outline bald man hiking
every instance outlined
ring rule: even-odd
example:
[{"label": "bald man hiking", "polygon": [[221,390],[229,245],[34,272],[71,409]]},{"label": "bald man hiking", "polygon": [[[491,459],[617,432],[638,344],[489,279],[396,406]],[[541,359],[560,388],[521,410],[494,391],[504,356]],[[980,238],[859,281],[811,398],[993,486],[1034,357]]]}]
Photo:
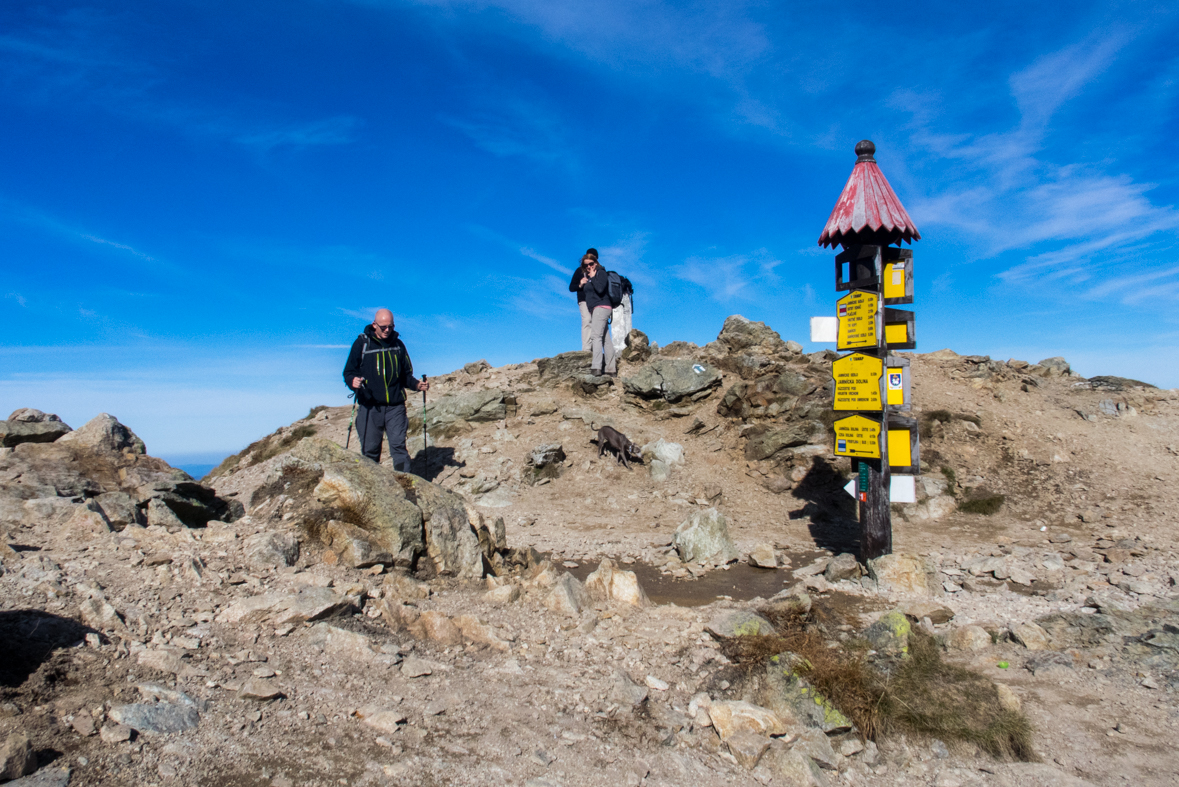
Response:
[{"label": "bald man hiking", "polygon": [[427,391],[430,385],[415,378],[408,353],[394,328],[394,318],[390,309],[377,310],[373,321],[353,343],[343,374],[346,385],[356,392],[358,410],[356,423],[363,455],[375,461],[380,462],[383,432],[387,434],[394,469],[410,473],[410,459],[406,446],[407,420],[404,390]]}]

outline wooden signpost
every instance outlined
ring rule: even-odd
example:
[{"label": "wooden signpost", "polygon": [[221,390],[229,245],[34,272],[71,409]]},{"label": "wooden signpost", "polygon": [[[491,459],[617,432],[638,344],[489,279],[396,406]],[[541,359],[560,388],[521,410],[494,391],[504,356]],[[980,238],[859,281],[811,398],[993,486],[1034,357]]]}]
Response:
[{"label": "wooden signpost", "polygon": [[916,348],[915,318],[913,312],[889,307],[913,302],[912,250],[899,248],[901,242],[921,239],[918,232],[874,160],[875,146],[865,139],[856,146],[857,162],[818,243],[844,248],[835,258],[837,292],[847,292],[837,300],[837,349],[851,351],[833,362],[834,410],[844,415],[834,422],[836,455],[851,458],[861,522],[861,557],[866,560],[892,552],[890,504],[891,474],[920,474],[917,422],[898,413],[910,411],[910,379],[908,358],[891,355],[889,351]]}]

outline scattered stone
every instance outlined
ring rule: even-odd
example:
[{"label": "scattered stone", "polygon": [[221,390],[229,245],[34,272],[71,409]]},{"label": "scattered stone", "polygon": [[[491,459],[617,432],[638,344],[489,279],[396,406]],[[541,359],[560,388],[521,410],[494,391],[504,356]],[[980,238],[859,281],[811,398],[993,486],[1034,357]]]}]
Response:
[{"label": "scattered stone", "polygon": [[837,771],[839,767],[839,757],[836,753],[827,735],[818,729],[808,728],[799,732],[800,738],[795,744],[795,749],[807,756],[824,770]]},{"label": "scattered stone", "polygon": [[616,569],[612,561],[604,558],[598,568],[586,578],[584,588],[591,598],[625,604],[637,607],[647,606],[650,602],[638,581],[635,572]]},{"label": "scattered stone", "polygon": [[200,720],[200,714],[194,706],[179,703],[161,702],[152,704],[142,703],[113,706],[108,715],[111,720],[131,728],[140,733],[148,735],[182,732],[196,727]]},{"label": "scattered stone", "polygon": [[9,734],[2,749],[0,749],[0,779],[6,780],[15,779],[33,772],[37,766],[37,756],[26,734],[22,729]]},{"label": "scattered stone", "polygon": [[731,735],[727,741],[729,751],[736,759],[738,763],[747,769],[751,770],[756,767],[764,754],[770,746],[770,738],[756,733],[742,730]]},{"label": "scattered stone", "polygon": [[793,588],[783,591],[771,598],[765,610],[779,615],[804,617],[810,613],[812,605],[812,599],[802,586],[796,584]]},{"label": "scattered stone", "polygon": [[407,717],[398,710],[380,710],[373,713],[361,716],[363,723],[379,732],[390,734],[398,732],[407,721]]},{"label": "scattered stone", "polygon": [[858,737],[853,737],[845,740],[840,744],[839,753],[845,757],[851,757],[865,750],[863,742]]},{"label": "scattered stone", "polygon": [[406,574],[395,572],[385,576],[382,585],[385,590],[385,597],[408,601],[428,598],[431,593],[429,585],[414,579]]},{"label": "scattered stone", "polygon": [[949,622],[954,616],[954,612],[947,607],[928,600],[914,600],[901,605],[901,609],[907,617],[919,622],[928,617],[933,624],[940,625]]},{"label": "scattered stone", "polygon": [[1022,704],[1019,698],[1009,686],[996,682],[995,686],[999,699],[1000,705],[1006,710],[1013,712],[1020,712],[1022,708]]},{"label": "scattered stone", "polygon": [[298,541],[292,534],[275,532],[262,532],[246,538],[244,542],[244,549],[246,558],[254,567],[266,568],[292,566],[298,561],[300,550]]},{"label": "scattered stone", "polygon": [[762,543],[756,546],[751,551],[749,555],[749,564],[755,567],[767,569],[777,569],[777,553],[771,545]]},{"label": "scattered stone", "polygon": [[864,636],[878,653],[887,656],[902,656],[908,653],[908,638],[912,630],[907,617],[899,610],[893,610],[884,615],[864,631]]},{"label": "scattered stone", "polygon": [[277,699],[284,696],[280,688],[269,680],[255,677],[248,680],[238,692],[238,697],[242,699],[265,702]]},{"label": "scattered stone", "polygon": [[898,554],[888,554],[868,561],[868,572],[881,592],[921,595],[929,595],[940,589],[940,583],[937,579],[934,567],[928,559]]},{"label": "scattered stone", "polygon": [[[6,787],[67,787],[70,781],[71,769],[67,767],[48,766],[32,774],[8,783]],[[79,757],[78,762],[83,765],[87,764],[86,757]]]},{"label": "scattered stone", "polygon": [[648,689],[644,686],[637,683],[623,670],[615,668],[613,685],[610,696],[611,701],[625,708],[630,709],[637,707],[648,699]]},{"label": "scattered stone", "polygon": [[401,672],[405,677],[412,678],[427,676],[433,674],[433,667],[431,663],[419,658],[411,657],[404,660],[401,668]]},{"label": "scattered stone", "polygon": [[769,621],[750,610],[730,610],[721,612],[710,620],[706,625],[706,630],[714,636],[721,638],[731,638],[741,636],[772,636],[777,634],[776,630]]},{"label": "scattered stone", "polygon": [[989,648],[992,644],[991,636],[985,629],[976,625],[968,625],[954,629],[947,640],[947,646],[954,650],[975,652]]},{"label": "scattered stone", "polygon": [[1014,640],[1029,650],[1037,651],[1049,649],[1049,641],[1047,633],[1038,625],[1034,623],[1023,623],[1012,628],[1011,633]]},{"label": "scattered stone", "polygon": [[100,596],[96,596],[87,599],[79,605],[79,615],[84,624],[101,631],[124,630],[125,626],[123,619],[111,604]]},{"label": "scattered stone", "polygon": [[762,759],[761,764],[773,774],[775,784],[781,783],[790,787],[827,787],[829,782],[818,765],[800,750],[793,748],[784,741],[777,740],[772,742],[769,749]]},{"label": "scattered stone", "polygon": [[669,687],[669,683],[649,674],[645,680],[647,687],[654,690],[662,692],[668,691]]},{"label": "scattered stone", "polygon": [[579,616],[582,610],[590,606],[591,599],[583,584],[572,575],[567,573],[561,575],[554,583],[550,592],[544,599],[544,605],[551,610],[567,616]]},{"label": "scattered stone", "polygon": [[860,575],[860,565],[854,554],[842,553],[830,560],[824,573],[825,579],[829,582],[837,582],[842,580],[857,579]]},{"label": "scattered stone", "polygon": [[781,718],[771,710],[743,701],[715,701],[709,706],[708,711],[714,727],[721,739],[727,742],[737,732],[745,731],[761,735],[777,736],[788,733],[788,728]]},{"label": "scattered stone", "polygon": [[488,591],[484,594],[484,599],[490,603],[499,604],[505,604],[515,602],[520,598],[520,589],[518,585],[512,584],[499,586]]},{"label": "scattered stone", "polygon": [[130,740],[133,732],[132,728],[122,724],[117,723],[104,725],[99,732],[101,740],[105,743],[112,744],[126,742]]},{"label": "scattered stone", "polygon": [[528,476],[529,482],[534,484],[543,479],[554,479],[560,476],[566,459],[566,455],[560,443],[549,443],[536,446],[527,456]]},{"label": "scattered stone", "polygon": [[682,561],[686,563],[710,560],[717,563],[728,563],[737,559],[739,554],[729,534],[727,522],[724,516],[713,507],[703,511],[696,511],[678,526],[673,537],[673,543]]}]

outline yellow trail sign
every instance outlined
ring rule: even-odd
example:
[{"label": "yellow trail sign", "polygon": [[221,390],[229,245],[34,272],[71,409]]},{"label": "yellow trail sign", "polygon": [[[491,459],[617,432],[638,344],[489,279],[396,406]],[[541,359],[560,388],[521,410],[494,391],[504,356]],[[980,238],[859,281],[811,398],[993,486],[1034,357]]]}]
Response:
[{"label": "yellow trail sign", "polygon": [[836,447],[835,454],[841,456],[877,459],[881,458],[880,422],[865,416],[855,415],[836,420],[834,424]]},{"label": "yellow trail sign", "polygon": [[878,318],[879,294],[861,290],[855,290],[837,301],[839,325],[836,347],[840,350],[879,346],[878,329]]},{"label": "yellow trail sign", "polygon": [[884,408],[881,401],[880,380],[884,373],[884,363],[882,359],[860,353],[854,353],[835,360],[832,364],[832,372],[835,383],[834,408],[837,411],[879,411]]}]

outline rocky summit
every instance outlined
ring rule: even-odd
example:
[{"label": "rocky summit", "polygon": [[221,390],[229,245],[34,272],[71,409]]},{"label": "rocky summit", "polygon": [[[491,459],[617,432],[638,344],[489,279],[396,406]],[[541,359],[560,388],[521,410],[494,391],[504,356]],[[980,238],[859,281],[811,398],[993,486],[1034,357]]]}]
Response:
[{"label": "rocky summit", "polygon": [[[660,785],[1163,785],[1179,771],[1179,560],[1176,549],[1179,478],[1179,393],[1112,376],[1083,379],[1061,357],[1034,362],[939,352],[910,355],[921,446],[916,503],[893,506],[894,554],[862,562],[849,465],[832,454],[831,352],[806,354],[767,325],[734,315],[710,344],[656,344],[632,330],[616,378],[586,375],[589,354],[577,352],[496,368],[481,360],[435,378],[426,405],[411,403],[411,474],[343,449],[350,411],[327,406],[253,444],[198,481],[153,456],[129,426],[105,413],[75,428],[29,403],[0,424],[0,742],[0,781],[16,785]],[[604,425],[623,433],[639,449],[626,464],[596,437]]]}]

